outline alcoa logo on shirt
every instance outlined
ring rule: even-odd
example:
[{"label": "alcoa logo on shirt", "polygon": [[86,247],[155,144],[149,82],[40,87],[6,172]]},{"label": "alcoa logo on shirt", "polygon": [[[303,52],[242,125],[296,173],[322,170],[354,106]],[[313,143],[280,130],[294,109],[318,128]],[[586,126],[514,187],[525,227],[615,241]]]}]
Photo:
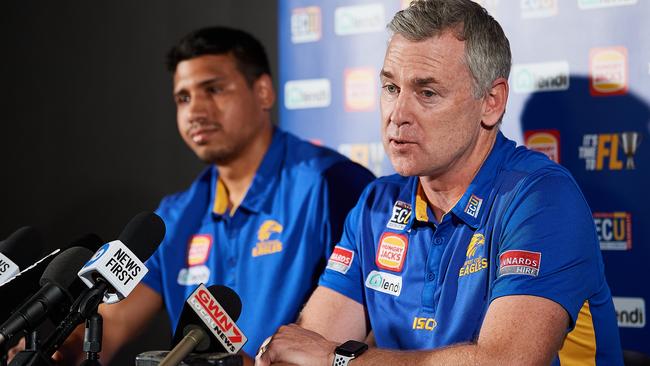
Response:
[{"label": "alcoa logo on shirt", "polygon": [[283,231],[283,226],[275,220],[265,220],[258,230],[258,241],[256,245],[252,250],[252,256],[255,257],[281,252],[283,247],[282,242],[276,239],[272,239],[272,236],[278,239],[280,233]]},{"label": "alcoa logo on shirt", "polygon": [[365,286],[370,289],[384,293],[394,296],[399,296],[401,292],[402,284],[402,277],[398,276],[388,273],[372,270],[368,275],[365,282]]}]

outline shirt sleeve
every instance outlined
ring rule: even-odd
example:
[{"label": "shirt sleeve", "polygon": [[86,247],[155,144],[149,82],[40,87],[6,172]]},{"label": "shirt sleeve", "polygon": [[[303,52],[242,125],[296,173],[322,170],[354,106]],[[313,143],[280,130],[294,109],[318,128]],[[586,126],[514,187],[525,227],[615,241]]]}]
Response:
[{"label": "shirt sleeve", "polygon": [[[141,282],[146,285],[161,295],[163,291],[162,284],[162,276],[161,259],[163,250],[164,250],[166,239],[163,240],[155,251],[145,263],[145,267],[149,270]],[[164,197],[155,213],[162,218],[166,228],[169,224],[169,220],[167,218],[167,204],[168,199]]]},{"label": "shirt sleeve", "polygon": [[363,292],[361,264],[361,260],[358,248],[359,242],[358,238],[360,233],[359,218],[362,212],[366,195],[364,192],[359,200],[357,204],[350,212],[346,218],[340,242],[334,248],[328,260],[327,265],[319,281],[319,285],[329,288],[362,304],[364,303],[363,298]]},{"label": "shirt sleeve", "polygon": [[498,247],[496,278],[493,284],[490,301],[502,296],[515,295],[531,295],[547,298],[563,306],[571,318],[571,329],[575,323],[580,309],[585,301],[599,289],[604,278],[599,246],[590,209],[574,180],[564,173],[558,172],[546,173],[527,178],[504,215],[502,223],[502,233],[499,238]]}]

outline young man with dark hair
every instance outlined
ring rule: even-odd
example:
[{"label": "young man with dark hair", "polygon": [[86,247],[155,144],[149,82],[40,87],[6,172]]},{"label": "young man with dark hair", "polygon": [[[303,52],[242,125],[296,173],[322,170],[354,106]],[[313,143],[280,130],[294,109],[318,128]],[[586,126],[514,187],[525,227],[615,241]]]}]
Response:
[{"label": "young man with dark hair", "polygon": [[[173,75],[178,128],[183,139],[201,160],[209,165],[186,191],[164,198],[156,212],[163,218],[167,229],[164,241],[147,262],[148,274],[129,297],[119,303],[99,307],[104,319],[103,360],[107,359],[141,330],[159,309],[166,307],[174,329],[185,300],[200,283],[225,285],[235,290],[242,299],[242,312],[237,324],[249,339],[243,350],[253,355],[262,341],[283,324],[294,321],[315,285],[335,242],[339,240],[345,217],[373,176],[369,171],[332,150],[306,142],[274,126],[269,113],[276,99],[268,61],[261,43],[243,31],[222,27],[199,29],[186,36],[168,54],[168,66]],[[67,343],[82,347],[79,339]],[[66,362],[75,358],[62,354]]]}]

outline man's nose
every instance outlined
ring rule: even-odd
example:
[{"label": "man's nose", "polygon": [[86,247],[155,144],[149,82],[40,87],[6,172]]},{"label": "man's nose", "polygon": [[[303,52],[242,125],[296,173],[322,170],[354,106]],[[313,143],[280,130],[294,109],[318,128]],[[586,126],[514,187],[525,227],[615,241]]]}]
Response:
[{"label": "man's nose", "polygon": [[393,105],[393,108],[390,115],[390,122],[398,126],[411,123],[413,118],[412,111],[412,105],[411,96],[403,91],[398,94]]}]

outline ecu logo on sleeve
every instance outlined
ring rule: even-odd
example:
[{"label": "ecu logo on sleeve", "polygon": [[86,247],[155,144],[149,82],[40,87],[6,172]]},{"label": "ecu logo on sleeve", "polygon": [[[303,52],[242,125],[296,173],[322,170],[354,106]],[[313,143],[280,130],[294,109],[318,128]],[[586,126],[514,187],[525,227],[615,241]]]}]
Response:
[{"label": "ecu logo on sleeve", "polygon": [[346,274],[350,267],[352,263],[354,256],[354,252],[339,246],[335,246],[333,251],[328,261],[327,268],[338,272],[344,274]]},{"label": "ecu logo on sleeve", "polygon": [[188,254],[187,259],[188,266],[192,266],[204,264],[207,260],[209,255],[213,240],[211,235],[207,234],[198,234],[192,236],[189,242]]},{"label": "ecu logo on sleeve", "polygon": [[381,236],[377,251],[376,260],[377,266],[382,269],[398,272],[402,270],[405,259],[408,246],[408,238],[404,235],[386,232]]},{"label": "ecu logo on sleeve", "polygon": [[541,253],[522,250],[510,250],[502,253],[499,257],[499,276],[508,275],[517,275],[517,274],[537,277],[539,273],[541,261]]},{"label": "ecu logo on sleeve", "polygon": [[395,230],[403,230],[406,226],[411,216],[412,209],[410,204],[400,201],[396,201],[393,207],[389,221],[385,227]]}]

